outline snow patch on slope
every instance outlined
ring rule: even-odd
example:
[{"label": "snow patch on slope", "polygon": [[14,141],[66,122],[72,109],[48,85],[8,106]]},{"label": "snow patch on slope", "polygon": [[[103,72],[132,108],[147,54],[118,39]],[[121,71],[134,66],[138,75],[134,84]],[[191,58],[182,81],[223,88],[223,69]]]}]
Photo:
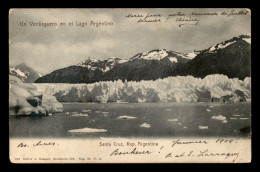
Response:
[{"label": "snow patch on slope", "polygon": [[187,53],[186,57],[184,58],[191,59],[192,59],[198,55],[194,52],[190,52],[192,53]]},{"label": "snow patch on slope", "polygon": [[23,73],[25,72],[23,72],[19,69],[10,67],[10,73],[14,75],[18,75],[24,82],[25,78],[26,80],[29,75],[29,73],[27,72]]},{"label": "snow patch on slope", "polygon": [[178,63],[176,62],[178,62],[177,58],[173,57],[171,57],[168,59],[172,62]]},{"label": "snow patch on slope", "polygon": [[168,54],[166,51],[167,50],[158,50],[160,51],[155,51],[143,53],[141,57],[142,58],[148,60],[160,60],[169,55]]},{"label": "snow patch on slope", "polygon": [[86,68],[90,70],[95,71],[97,69],[102,70],[100,71],[106,72],[112,69],[117,63],[121,63],[126,62],[126,61],[119,58],[113,57],[111,57],[106,60],[89,59],[84,62],[82,62],[76,65],[77,66],[85,67]]},{"label": "snow patch on slope", "polygon": [[170,51],[172,52],[178,56],[180,56],[182,58],[189,59],[193,59],[197,54],[195,52],[187,53],[182,53],[174,51]]},{"label": "snow patch on slope", "polygon": [[251,43],[251,38],[243,38],[243,40],[249,43],[250,45]]},{"label": "snow patch on slope", "polygon": [[209,52],[213,52],[219,49],[222,49],[236,42],[237,41],[233,41],[231,42],[226,43],[222,43],[212,46],[209,51]]}]

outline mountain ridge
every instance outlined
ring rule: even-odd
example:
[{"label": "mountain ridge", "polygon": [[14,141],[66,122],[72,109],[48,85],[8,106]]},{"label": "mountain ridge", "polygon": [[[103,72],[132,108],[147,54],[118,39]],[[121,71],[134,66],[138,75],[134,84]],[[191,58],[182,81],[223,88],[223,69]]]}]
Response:
[{"label": "mountain ridge", "polygon": [[41,74],[33,69],[33,68],[29,66],[25,63],[23,63],[25,62],[21,63],[15,66],[10,66],[9,69],[9,74],[16,76],[24,82],[28,83],[32,83],[37,79],[40,77],[42,77],[42,74]]},{"label": "mountain ridge", "polygon": [[[91,59],[89,58],[83,62],[64,68],[56,70],[36,80],[36,83],[91,83],[96,82],[101,80],[103,81],[119,79],[130,80],[141,80],[144,78],[147,80],[152,79],[156,79],[159,77],[163,77],[167,76],[171,68],[178,63],[185,63],[191,59],[192,57],[184,53],[178,53],[174,51],[168,51],[164,49],[156,49],[143,53],[139,53],[128,59],[123,59],[115,57],[111,57],[107,59],[103,60]],[[127,68],[131,71],[121,72],[117,71],[126,71],[122,68]],[[147,73],[143,76],[138,76],[138,73]],[[73,72],[77,78],[77,79],[73,78]],[[148,73],[155,73],[155,75],[151,75]],[[134,75],[130,74],[134,71]],[[159,68],[155,71],[154,68]],[[150,69],[150,71],[146,72]],[[79,70],[81,73],[80,75]]]},{"label": "mountain ridge", "polygon": [[61,69],[56,70],[45,76],[39,78],[34,82],[39,83],[91,83],[101,81],[112,81],[120,79],[130,81],[153,80],[170,76],[185,76],[189,75],[200,78],[203,78],[208,75],[213,74],[222,74],[226,75],[230,78],[236,78],[243,79],[251,75],[250,67],[251,63],[251,34],[244,34],[230,39],[220,43],[213,45],[206,49],[189,53],[182,53],[175,51],[168,51],[165,49],[156,49],[142,53],[138,53],[130,58],[128,59],[123,59],[116,57],[111,57],[104,60],[88,59],[84,62]]}]

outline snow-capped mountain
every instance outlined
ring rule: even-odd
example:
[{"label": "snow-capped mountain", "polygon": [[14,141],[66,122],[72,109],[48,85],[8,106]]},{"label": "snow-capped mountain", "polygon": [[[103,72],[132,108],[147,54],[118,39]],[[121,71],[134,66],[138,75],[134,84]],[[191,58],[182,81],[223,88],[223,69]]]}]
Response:
[{"label": "snow-capped mountain", "polygon": [[241,35],[237,37],[235,37],[230,40],[228,40],[224,42],[214,45],[209,48],[208,53],[216,53],[218,50],[223,49],[231,45],[232,44],[233,44],[240,40],[245,41],[250,44],[251,44],[251,34],[244,34],[246,35]]},{"label": "snow-capped mountain", "polygon": [[182,53],[174,51],[168,51],[164,49],[160,50],[161,49],[155,49],[157,50],[148,51],[144,53],[141,53],[137,54],[128,60],[130,61],[138,59],[153,60],[161,60],[165,58],[167,58],[171,61],[177,63],[178,61],[178,59],[191,59],[195,57],[197,55],[194,52],[190,53]]},{"label": "snow-capped mountain", "polygon": [[246,35],[241,35],[217,44],[210,47],[206,49],[201,51],[196,57],[187,63],[181,66],[176,67],[176,69],[172,71],[171,75],[174,76],[180,75],[182,76],[191,75],[195,77],[199,77],[203,78],[210,74],[222,74],[226,75],[230,78],[236,78],[243,79],[252,75],[250,70],[251,66],[251,34],[244,34]]},{"label": "snow-capped mountain", "polygon": [[84,67],[90,70],[94,71],[97,69],[101,70],[102,72],[106,72],[110,70],[116,65],[128,62],[135,60],[141,60],[139,59],[150,60],[157,60],[159,61],[166,58],[172,62],[175,63],[177,63],[179,59],[179,61],[188,61],[184,59],[191,59],[195,57],[196,55],[194,52],[190,53],[181,53],[174,51],[167,51],[164,49],[160,50],[156,50],[148,51],[144,53],[139,53],[129,59],[122,59],[115,57],[111,57],[105,60],[91,59],[90,58],[85,61],[80,63],[74,66],[79,66]]},{"label": "snow-capped mountain", "polygon": [[22,63],[20,64],[9,68],[9,73],[12,75],[16,76],[22,80],[24,82],[31,83],[33,82],[40,77],[42,77],[42,75],[24,63]]},{"label": "snow-capped mountain", "polygon": [[204,50],[191,52],[192,53],[182,53],[174,51],[168,51],[164,49],[157,49],[149,51],[143,53],[139,53],[128,59],[123,59],[112,57],[105,60],[88,59],[82,63],[57,70],[36,80],[35,83],[92,83],[100,81],[114,81],[120,79],[130,81],[153,80],[170,76],[175,76],[179,75],[184,76],[191,75],[191,76],[203,78],[208,75],[213,74],[222,74],[226,75],[230,78],[236,78],[243,79],[246,77],[250,77],[251,57],[251,34],[245,34],[225,41],[212,46]]},{"label": "snow-capped mountain", "polygon": [[170,72],[179,65],[184,64],[191,60],[193,56],[189,56],[189,54],[181,53],[174,51],[168,51],[164,49],[157,49],[143,53],[139,53],[134,56],[127,61],[128,62],[118,64],[112,69],[104,74],[102,80],[105,81],[121,79],[130,81],[153,80],[160,78],[164,78],[168,76],[169,76]]},{"label": "snow-capped mountain", "polygon": [[75,65],[62,69],[57,70],[35,81],[39,83],[91,83],[99,81],[103,81],[120,79],[127,80],[146,80],[162,78],[167,77],[169,73],[177,64],[181,63],[185,63],[189,61],[194,57],[193,53],[189,54],[172,51],[168,51],[164,49],[161,50],[157,49],[143,53],[139,53],[132,57],[128,59],[123,59],[115,57],[111,57],[105,60],[90,59],[90,58],[85,61]]},{"label": "snow-capped mountain", "polygon": [[127,61],[128,60],[123,60],[119,58],[113,57],[111,57],[105,60],[90,59],[90,58],[85,61],[78,64],[75,66],[79,66],[84,67],[90,70],[95,71],[97,69],[101,70],[102,72],[106,72],[113,68],[116,64],[121,63],[123,63]]}]

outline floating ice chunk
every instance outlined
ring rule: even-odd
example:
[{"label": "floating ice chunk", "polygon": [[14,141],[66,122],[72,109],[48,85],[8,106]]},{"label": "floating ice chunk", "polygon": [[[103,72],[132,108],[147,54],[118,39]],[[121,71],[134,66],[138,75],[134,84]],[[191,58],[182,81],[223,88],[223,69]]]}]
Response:
[{"label": "floating ice chunk", "polygon": [[206,111],[210,112],[212,110],[208,109]]},{"label": "floating ice chunk", "polygon": [[237,120],[237,118],[232,118],[232,117],[229,119],[233,120]]},{"label": "floating ice chunk", "polygon": [[208,126],[198,126],[199,129],[208,129]]},{"label": "floating ice chunk", "polygon": [[71,116],[82,116],[82,114],[80,113],[76,113],[78,114],[74,114]]},{"label": "floating ice chunk", "polygon": [[88,114],[81,114],[81,116],[88,116]]},{"label": "floating ice chunk", "polygon": [[240,109],[235,109],[237,111]]},{"label": "floating ice chunk", "polygon": [[235,114],[231,116],[238,117],[242,115],[240,115]]},{"label": "floating ice chunk", "polygon": [[100,129],[88,128],[81,128],[83,129],[78,129],[68,130],[68,132],[75,133],[97,133],[102,132],[106,132],[108,131],[104,129]]},{"label": "floating ice chunk", "polygon": [[176,123],[179,125],[181,125],[181,123]]},{"label": "floating ice chunk", "polygon": [[77,113],[79,114],[74,114],[71,116],[77,116],[75,117],[82,116],[88,116],[88,114]]},{"label": "floating ice chunk", "polygon": [[223,120],[222,123],[227,123],[227,120]]},{"label": "floating ice chunk", "polygon": [[240,118],[240,120],[246,120],[250,118],[248,118]]},{"label": "floating ice chunk", "polygon": [[128,116],[124,115],[126,116],[120,116],[116,118],[118,119],[135,119],[137,118],[132,116]]},{"label": "floating ice chunk", "polygon": [[185,126],[182,128],[187,129],[187,127]]},{"label": "floating ice chunk", "polygon": [[82,110],[83,113],[87,113],[91,112],[91,110]]},{"label": "floating ice chunk", "polygon": [[145,128],[150,128],[151,127],[150,124],[144,123],[138,126]]},{"label": "floating ice chunk", "polygon": [[171,109],[166,109],[166,111],[171,111]]},{"label": "floating ice chunk", "polygon": [[52,116],[54,114],[50,113],[49,112],[48,116]]},{"label": "floating ice chunk", "polygon": [[168,121],[173,122],[174,122],[178,121],[177,117],[176,119],[168,119]]},{"label": "floating ice chunk", "polygon": [[109,114],[109,112],[102,112],[102,114]]},{"label": "floating ice chunk", "polygon": [[221,115],[217,115],[219,116],[212,116],[211,119],[219,120],[224,121],[222,120],[227,120],[225,119],[227,118]]},{"label": "floating ice chunk", "polygon": [[71,113],[67,112],[64,114],[68,115]]},{"label": "floating ice chunk", "polygon": [[216,107],[214,106],[210,106],[210,108]]},{"label": "floating ice chunk", "polygon": [[102,113],[102,111],[94,111],[97,113]]}]

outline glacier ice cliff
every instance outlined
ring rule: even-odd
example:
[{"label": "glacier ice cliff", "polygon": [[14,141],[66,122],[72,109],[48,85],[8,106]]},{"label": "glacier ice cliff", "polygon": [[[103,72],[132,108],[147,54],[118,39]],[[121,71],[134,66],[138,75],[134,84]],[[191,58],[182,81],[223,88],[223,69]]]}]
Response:
[{"label": "glacier ice cliff", "polygon": [[46,115],[57,112],[62,112],[63,108],[62,104],[57,101],[56,97],[43,93],[39,93],[36,89],[38,88],[33,85],[29,83],[25,83],[21,80],[15,76],[11,75],[9,75],[9,114],[12,115]]},{"label": "glacier ice cliff", "polygon": [[141,81],[137,82],[133,81],[125,82],[121,80],[114,81],[98,82],[90,84],[61,84],[37,83],[32,84],[39,93],[51,95],[55,96],[59,102],[104,102],[150,102],[148,103],[157,102],[251,102],[251,77],[246,77],[243,81],[236,78],[231,79],[224,75],[215,74],[213,75],[209,75],[202,79],[191,76],[182,76],[170,77],[153,81]]}]

